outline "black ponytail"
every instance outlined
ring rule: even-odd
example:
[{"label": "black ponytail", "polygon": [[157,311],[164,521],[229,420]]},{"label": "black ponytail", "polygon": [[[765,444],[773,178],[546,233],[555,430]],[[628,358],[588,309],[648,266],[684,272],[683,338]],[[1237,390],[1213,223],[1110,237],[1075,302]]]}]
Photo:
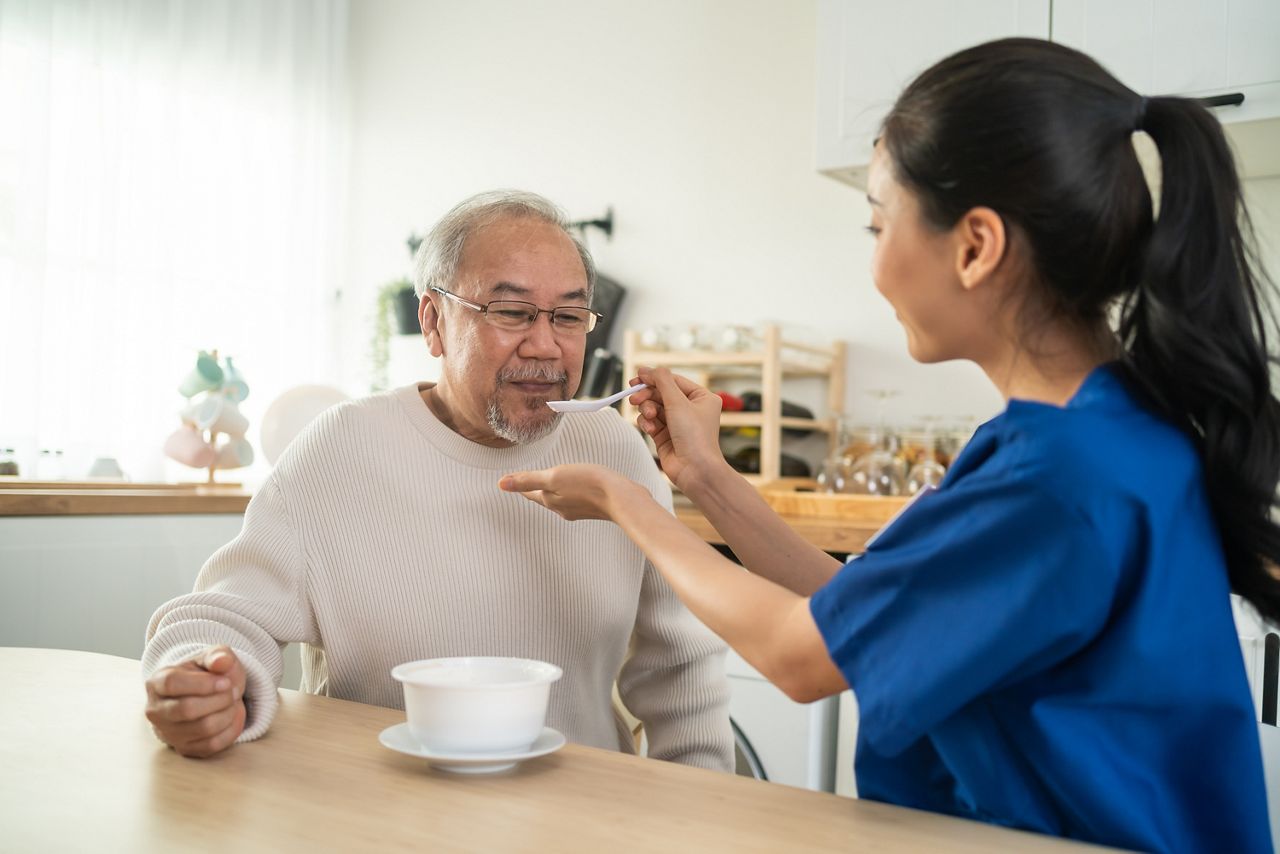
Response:
[{"label": "black ponytail", "polygon": [[[897,179],[917,195],[927,222],[946,230],[973,207],[990,206],[1025,243],[1044,304],[1057,315],[1088,327],[1116,312],[1123,372],[1148,405],[1190,434],[1202,456],[1207,491],[1223,543],[1231,585],[1268,619],[1280,623],[1280,528],[1272,518],[1280,472],[1280,404],[1271,391],[1267,339],[1271,317],[1262,289],[1267,283],[1250,251],[1251,231],[1231,153],[1218,121],[1196,102],[1178,98],[1143,98],[1125,87],[1092,59],[1066,46],[1030,39],[1005,39],[961,51],[928,69],[907,87],[884,122],[882,138]],[[1157,145],[1162,164],[1161,204],[1157,217],[1132,144],[1133,132],[1143,129]]]},{"label": "black ponytail", "polygon": [[1254,604],[1267,619],[1280,622],[1280,584],[1267,566],[1280,562],[1280,532],[1271,515],[1280,468],[1280,404],[1271,391],[1265,283],[1251,251],[1252,232],[1232,156],[1219,122],[1198,103],[1182,98],[1151,98],[1140,123],[1156,144],[1162,165],[1160,209],[1147,248],[1139,288],[1127,295],[1121,306],[1119,329],[1130,374],[1160,411],[1178,421],[1198,440],[1209,494],[1221,534],[1233,589]]}]

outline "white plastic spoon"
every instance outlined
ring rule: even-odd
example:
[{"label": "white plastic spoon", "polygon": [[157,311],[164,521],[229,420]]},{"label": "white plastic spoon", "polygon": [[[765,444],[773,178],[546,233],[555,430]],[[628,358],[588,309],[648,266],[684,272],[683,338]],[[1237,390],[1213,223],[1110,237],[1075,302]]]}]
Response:
[{"label": "white plastic spoon", "polygon": [[646,389],[647,385],[642,383],[628,388],[610,396],[596,400],[563,400],[547,401],[547,406],[553,410],[560,413],[597,411],[641,390]]}]

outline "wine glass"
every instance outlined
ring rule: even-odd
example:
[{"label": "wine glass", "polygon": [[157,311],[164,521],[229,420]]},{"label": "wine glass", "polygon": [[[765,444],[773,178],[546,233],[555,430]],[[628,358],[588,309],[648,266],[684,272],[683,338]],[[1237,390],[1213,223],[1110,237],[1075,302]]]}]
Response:
[{"label": "wine glass", "polygon": [[887,429],[884,405],[888,399],[899,394],[893,390],[872,390],[867,393],[877,399],[878,425],[871,438],[872,449],[858,457],[853,463],[846,478],[845,491],[849,493],[887,496],[903,494],[906,488],[906,472],[904,463],[897,453],[897,438]]},{"label": "wine glass", "polygon": [[907,493],[913,495],[927,486],[940,486],[947,469],[937,460],[936,451],[935,423],[940,420],[938,416],[925,416],[920,419],[925,423],[924,433],[920,436],[921,452],[920,457],[907,474],[906,487]]},{"label": "wine glass", "polygon": [[843,455],[837,452],[824,460],[822,468],[817,477],[818,491],[831,494],[845,492],[846,475],[848,468],[848,464]]},{"label": "wine glass", "polygon": [[891,496],[904,494],[906,487],[905,465],[896,452],[897,438],[886,431],[876,435],[877,443],[874,449],[858,458],[853,464],[846,479],[846,493]]}]

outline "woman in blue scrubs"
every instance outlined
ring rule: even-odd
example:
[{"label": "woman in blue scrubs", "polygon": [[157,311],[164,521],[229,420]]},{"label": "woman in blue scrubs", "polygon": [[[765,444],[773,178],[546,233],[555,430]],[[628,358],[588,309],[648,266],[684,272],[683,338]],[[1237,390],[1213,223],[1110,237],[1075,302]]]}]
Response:
[{"label": "woman in blue scrubs", "polygon": [[[665,471],[721,533],[751,574],[721,558],[636,485],[605,469],[577,465],[511,475],[500,483],[571,519],[610,519],[626,529],[695,614],[794,699],[808,702],[852,687],[860,707],[856,770],[862,797],[1099,843],[1159,851],[1271,851],[1257,726],[1228,600],[1233,588],[1272,620],[1280,616],[1280,530],[1270,517],[1280,468],[1280,407],[1270,388],[1262,280],[1251,264],[1236,171],[1218,122],[1194,101],[1138,96],[1081,53],[1047,42],[1017,39],[981,45],[945,59],[909,84],[884,122],[869,177],[874,282],[902,320],[911,354],[922,362],[976,361],[1007,400],[1005,411],[979,429],[936,491],[914,504],[861,555],[843,566],[797,537],[726,464],[717,446],[719,399],[665,370],[640,371],[652,388],[632,396]],[[1158,219],[1132,146],[1133,132],[1146,132],[1159,148],[1164,176]]]}]

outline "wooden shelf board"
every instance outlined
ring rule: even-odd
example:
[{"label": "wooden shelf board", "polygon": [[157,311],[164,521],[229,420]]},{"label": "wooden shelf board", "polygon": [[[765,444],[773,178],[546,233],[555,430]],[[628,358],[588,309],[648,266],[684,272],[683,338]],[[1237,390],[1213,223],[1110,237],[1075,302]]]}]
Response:
[{"label": "wooden shelf board", "polygon": [[[712,376],[758,376],[758,370],[742,371],[743,368],[762,368],[765,360],[764,354],[756,352],[649,351],[634,354],[635,364],[653,366],[694,369]],[[803,376],[824,377],[830,373],[831,366],[785,359],[780,362],[783,375],[798,377]]]},{"label": "wooden shelf board", "polygon": [[[830,495],[818,493],[797,493],[786,488],[805,484],[812,485],[813,481],[802,479],[781,479],[770,483],[769,488],[759,488],[762,496],[794,531],[811,544],[833,553],[856,553],[864,550],[866,541],[900,510],[908,499],[867,496]],[[723,543],[723,538],[689,500],[682,496],[676,502],[675,515],[692,530],[708,542]],[[748,480],[760,480],[747,475]]]},{"label": "wooden shelf board", "polygon": [[[764,420],[763,414],[759,412],[729,412],[721,414],[720,426],[725,428],[746,427],[761,427]],[[790,417],[780,417],[779,422],[781,427],[831,432],[836,429],[834,419],[813,419]]]},{"label": "wooden shelf board", "polygon": [[20,488],[9,485],[0,490],[0,516],[163,515],[244,513],[251,495],[237,486],[193,484],[128,484],[114,483],[109,487],[99,484],[88,485],[47,482],[35,487]]},{"label": "wooden shelf board", "polygon": [[880,526],[898,513],[909,499],[907,497],[833,494],[814,492],[799,492],[771,486],[760,490],[761,496],[778,513],[785,516],[799,516],[816,519],[832,519],[846,522]]},{"label": "wooden shelf board", "polygon": [[239,483],[215,482],[211,484],[206,481],[190,482],[137,482],[106,478],[92,478],[80,480],[62,480],[42,481],[9,476],[0,476],[0,490],[47,491],[98,490],[118,491],[125,490],[143,490],[205,494],[238,493],[242,491],[243,485]]}]

